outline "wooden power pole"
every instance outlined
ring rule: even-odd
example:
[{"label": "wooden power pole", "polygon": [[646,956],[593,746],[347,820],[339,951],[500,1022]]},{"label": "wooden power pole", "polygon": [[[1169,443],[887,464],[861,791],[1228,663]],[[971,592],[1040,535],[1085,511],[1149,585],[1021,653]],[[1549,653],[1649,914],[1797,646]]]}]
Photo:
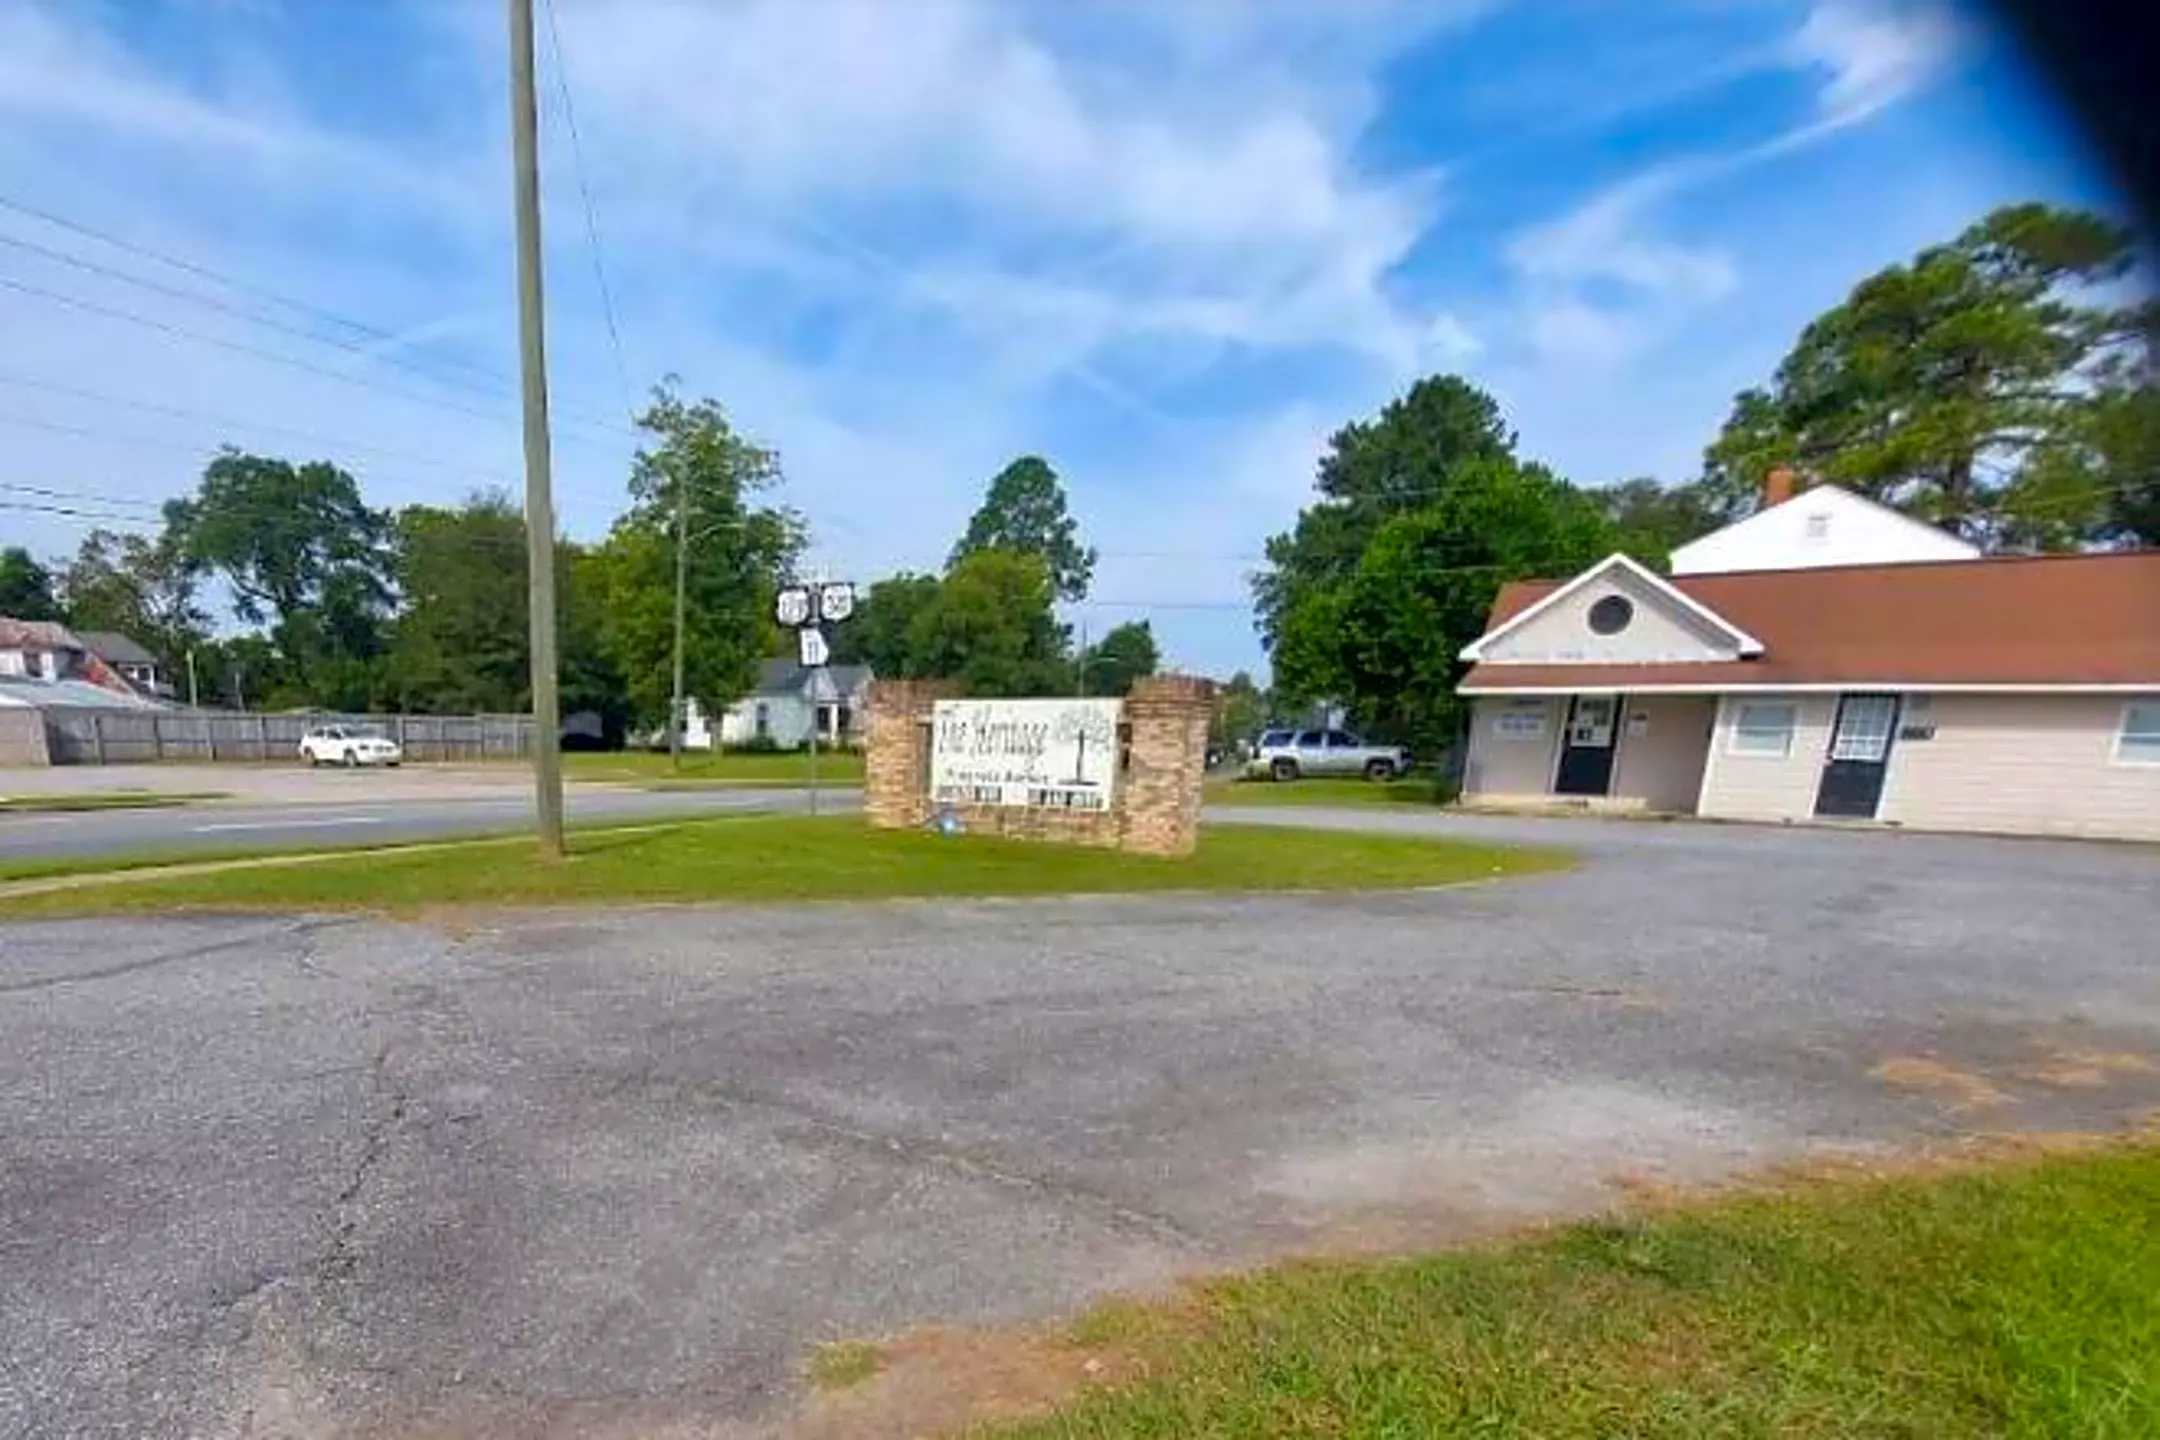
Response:
[{"label": "wooden power pole", "polygon": [[525,513],[528,548],[528,592],[534,771],[539,847],[543,859],[559,859],[564,852],[554,573],[554,528],[551,493],[551,463],[545,349],[542,258],[534,71],[534,25],[532,0],[508,0],[517,257],[526,494]]}]

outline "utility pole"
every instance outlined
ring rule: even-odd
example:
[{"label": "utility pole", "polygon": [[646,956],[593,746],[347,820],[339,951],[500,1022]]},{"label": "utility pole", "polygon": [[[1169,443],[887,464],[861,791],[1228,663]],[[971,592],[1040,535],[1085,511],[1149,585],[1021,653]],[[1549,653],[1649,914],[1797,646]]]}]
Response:
[{"label": "utility pole", "polygon": [[195,651],[191,646],[185,653],[188,684],[189,708],[199,709],[196,660]]},{"label": "utility pole", "polygon": [[682,761],[682,732],[686,720],[685,681],[685,654],[688,491],[687,472],[676,476],[676,544],[670,744],[671,769],[679,773]]},{"label": "utility pole", "polygon": [[540,854],[547,861],[564,855],[554,583],[554,530],[551,493],[551,457],[546,376],[532,0],[508,0],[524,447],[526,467],[525,515],[528,553],[528,593],[535,794]]}]

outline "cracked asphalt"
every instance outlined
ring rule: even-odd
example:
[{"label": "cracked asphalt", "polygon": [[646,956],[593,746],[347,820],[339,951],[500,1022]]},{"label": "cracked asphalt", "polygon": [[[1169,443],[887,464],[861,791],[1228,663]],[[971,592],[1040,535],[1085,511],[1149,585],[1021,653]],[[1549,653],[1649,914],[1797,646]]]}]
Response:
[{"label": "cracked asphalt", "polygon": [[1093,1297],[1300,1250],[1432,1244],[1530,1217],[1604,1206],[1627,1176],[1698,1180],[1825,1148],[1904,1146],[1975,1131],[2120,1127],[2160,1107],[2160,854],[2146,848],[1695,826],[1302,813],[1296,823],[1399,826],[1570,843],[1585,855],[1577,873],[1446,892],[522,913],[427,925],[328,917],[177,918],[0,925],[0,1436],[753,1435],[786,1423],[810,1346],[927,1323],[1000,1323],[1065,1314]]}]

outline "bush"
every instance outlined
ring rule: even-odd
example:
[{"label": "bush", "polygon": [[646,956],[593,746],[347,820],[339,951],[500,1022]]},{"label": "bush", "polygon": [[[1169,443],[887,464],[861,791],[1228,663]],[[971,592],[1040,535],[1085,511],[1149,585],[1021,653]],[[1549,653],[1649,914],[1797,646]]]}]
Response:
[{"label": "bush", "polygon": [[784,748],[793,747],[782,747],[775,737],[768,735],[751,737],[747,739],[731,743],[724,747],[726,753],[743,754],[773,754],[782,753]]}]

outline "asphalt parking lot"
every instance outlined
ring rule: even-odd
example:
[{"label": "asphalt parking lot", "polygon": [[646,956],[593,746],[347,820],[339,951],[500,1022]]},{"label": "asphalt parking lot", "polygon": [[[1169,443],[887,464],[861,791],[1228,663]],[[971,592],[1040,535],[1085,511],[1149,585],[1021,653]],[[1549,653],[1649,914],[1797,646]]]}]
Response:
[{"label": "asphalt parking lot", "polygon": [[0,1435],[739,1435],[784,1421],[814,1343],[931,1323],[990,1324],[1064,1314],[1093,1297],[1298,1250],[1433,1244],[1529,1216],[1597,1208],[1630,1176],[1696,1181],[1819,1150],[1903,1146],[1977,1131],[2117,1128],[2160,1106],[2160,856],[2149,848],[1708,827],[1367,817],[1339,823],[1451,827],[1575,843],[1586,861],[1569,875],[1427,894],[900,904],[736,911],[666,909],[474,916],[437,926],[308,917],[48,922],[0,927]]}]

